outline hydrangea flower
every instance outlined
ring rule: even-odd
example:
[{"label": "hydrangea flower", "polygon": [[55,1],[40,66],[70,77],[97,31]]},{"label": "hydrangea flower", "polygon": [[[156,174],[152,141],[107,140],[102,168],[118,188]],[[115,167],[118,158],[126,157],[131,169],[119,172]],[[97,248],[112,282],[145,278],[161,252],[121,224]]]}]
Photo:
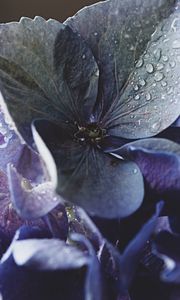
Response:
[{"label": "hydrangea flower", "polygon": [[[179,36],[179,10],[174,1],[126,1],[108,0],[86,8],[62,24],[54,20],[45,21],[41,16],[34,19],[24,18],[18,23],[2,24],[0,28],[1,41],[0,50],[0,66],[1,88],[5,102],[19,132],[28,145],[33,146],[33,139],[46,164],[57,192],[66,200],[83,207],[92,215],[98,215],[107,218],[125,217],[137,210],[143,201],[144,193],[143,175],[147,177],[144,168],[135,156],[128,157],[124,152],[140,152],[141,157],[150,157],[150,164],[155,165],[155,170],[159,169],[157,156],[162,155],[164,161],[168,156],[169,166],[176,172],[175,160],[179,159],[180,146],[164,139],[144,139],[156,135],[168,127],[178,118],[180,113],[179,86],[179,57],[180,53]],[[169,189],[174,188],[174,182],[169,181]],[[130,140],[143,139],[131,145]],[[118,154],[112,155],[118,148]],[[160,171],[161,180],[163,175]],[[32,139],[31,126],[33,134]]]},{"label": "hydrangea flower", "polygon": [[[171,0],[122,0],[107,0],[85,8],[62,24],[52,19],[47,21],[40,17],[31,18],[23,18],[19,21],[0,25],[0,89],[2,93],[0,118],[2,123],[0,127],[0,189],[1,193],[0,206],[0,256],[0,291],[4,300],[55,299],[99,300],[103,299],[120,300],[144,300],[144,295],[139,293],[138,280],[143,278],[150,283],[155,275],[153,290],[161,298],[174,300],[179,291],[166,287],[162,295],[158,276],[165,264],[152,251],[153,233],[161,228],[155,229],[160,214],[168,216],[171,227],[176,231],[176,235],[162,232],[156,236],[156,253],[163,252],[177,261],[177,268],[169,273],[162,273],[162,279],[174,284],[179,284],[179,258],[177,251],[179,244],[179,218],[178,214],[180,187],[180,135],[179,127],[180,105],[180,19],[179,1]],[[115,233],[111,243],[103,236],[86,212],[92,217],[100,217],[105,235],[107,226],[114,223]],[[138,224],[128,232],[136,220]],[[151,215],[156,204],[156,213]],[[17,278],[18,288],[13,282]],[[164,206],[159,200],[165,200]]]}]

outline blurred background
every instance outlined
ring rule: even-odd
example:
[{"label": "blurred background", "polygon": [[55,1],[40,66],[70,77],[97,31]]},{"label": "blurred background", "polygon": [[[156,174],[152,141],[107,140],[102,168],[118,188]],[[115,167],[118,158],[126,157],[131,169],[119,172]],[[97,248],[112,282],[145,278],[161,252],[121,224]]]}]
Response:
[{"label": "blurred background", "polygon": [[37,15],[40,15],[47,19],[50,18],[54,18],[60,21],[64,21],[68,16],[71,16],[84,6],[92,4],[99,1],[87,0],[28,0],[0,0],[0,23],[5,22],[14,21],[18,21],[21,16],[33,17]]}]

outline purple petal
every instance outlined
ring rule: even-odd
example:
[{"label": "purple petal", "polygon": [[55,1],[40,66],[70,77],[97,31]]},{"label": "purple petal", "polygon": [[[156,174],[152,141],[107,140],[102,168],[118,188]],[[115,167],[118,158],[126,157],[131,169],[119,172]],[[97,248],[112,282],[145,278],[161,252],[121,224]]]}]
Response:
[{"label": "purple petal", "polygon": [[140,169],[144,177],[151,189],[159,194],[167,194],[172,192],[175,193],[180,193],[180,183],[179,179],[180,175],[180,156],[172,153],[158,152],[141,148],[136,148],[132,146],[129,149],[130,155],[132,160],[136,162]]},{"label": "purple petal", "polygon": [[46,182],[38,185],[34,187],[32,187],[29,181],[18,174],[16,169],[10,165],[8,174],[11,197],[12,202],[14,205],[19,215],[23,218],[29,220],[35,219],[41,217],[45,215],[58,205],[61,201],[59,196],[55,195],[54,190],[50,182]]},{"label": "purple petal", "polygon": [[142,254],[144,247],[154,231],[157,223],[158,218],[161,212],[163,206],[163,202],[161,202],[157,204],[155,213],[149,220],[142,228],[138,233],[136,236],[129,244],[122,255],[121,270],[121,281],[122,287],[127,287],[129,286],[131,282]]}]

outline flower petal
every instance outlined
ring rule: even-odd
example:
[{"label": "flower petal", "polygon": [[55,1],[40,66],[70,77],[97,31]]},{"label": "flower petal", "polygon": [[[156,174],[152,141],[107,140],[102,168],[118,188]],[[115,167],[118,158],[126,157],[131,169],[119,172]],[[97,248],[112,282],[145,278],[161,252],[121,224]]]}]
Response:
[{"label": "flower petal", "polygon": [[13,204],[19,215],[23,218],[28,220],[35,219],[41,217],[45,215],[58,205],[61,201],[59,196],[55,195],[54,190],[50,182],[46,182],[38,185],[34,187],[32,187],[29,181],[21,176],[14,167],[10,165],[8,172],[9,184],[11,196],[11,200]]},{"label": "flower petal", "polygon": [[77,206],[72,206],[74,207],[66,207],[69,219],[69,228],[70,232],[75,233],[82,234],[86,237],[85,238],[89,240],[95,249],[97,251],[98,251],[104,242],[104,239],[98,228],[96,226],[91,219],[83,209]]},{"label": "flower petal", "polygon": [[135,237],[128,245],[122,255],[121,268],[122,272],[121,277],[122,275],[122,283],[123,283],[127,286],[129,286],[131,282],[135,272],[140,259],[142,257],[142,253],[145,246],[147,242],[150,238],[154,231],[157,223],[158,218],[161,212],[163,206],[163,202],[159,202],[156,207],[156,211],[154,215],[148,220]]},{"label": "flower petal", "polygon": [[[30,144],[32,143],[30,125],[34,118],[46,116],[47,119],[53,120],[58,123],[68,121],[78,121],[85,106],[85,112],[93,106],[93,101],[95,101],[98,81],[98,69],[96,63],[90,50],[77,34],[73,33],[71,29],[55,20],[51,20],[45,21],[42,17],[37,17],[33,20],[28,18],[22,18],[19,23],[16,22],[0,25],[0,71],[1,87],[6,103],[11,115],[24,139]],[[76,76],[73,75],[76,71]]]},{"label": "flower petal", "polygon": [[135,62],[145,50],[147,43],[155,29],[155,26],[166,16],[170,14],[171,8],[175,1],[171,0],[166,0],[158,1],[154,0],[148,1],[140,0],[136,1],[130,0],[125,1],[113,0],[103,1],[91,6],[85,8],[81,10],[73,17],[66,20],[65,23],[69,25],[75,32],[79,32],[92,50],[100,69],[100,87],[98,101],[100,111],[103,105],[103,111],[106,111],[111,104],[117,93],[117,91],[122,89],[130,74],[134,66]]},{"label": "flower petal", "polygon": [[[79,143],[66,139],[63,140],[63,132],[59,131],[58,130],[59,138],[55,136],[55,132],[57,132],[56,126],[51,127],[51,123],[47,122],[45,127],[45,121],[37,120],[34,124],[34,129],[39,135],[39,139],[36,140],[38,149],[41,149],[41,142],[48,147],[55,161],[57,169],[58,181],[57,192],[66,200],[70,201],[75,204],[81,206],[92,215],[97,215],[108,218],[124,217],[134,212],[142,203],[144,192],[142,176],[139,169],[135,163],[121,160],[105,154],[93,147],[86,145],[80,145]],[[47,128],[49,123],[50,128],[54,131],[45,132],[45,128]],[[47,159],[43,151],[41,154],[46,164]]]},{"label": "flower petal", "polygon": [[142,148],[152,151],[150,150],[157,152],[155,151],[161,152],[174,153],[172,154],[180,155],[180,145],[169,140],[161,138],[151,138],[147,139],[143,139],[131,142],[121,147],[116,151],[111,151],[130,159],[129,153],[129,149],[132,147],[137,148]]},{"label": "flower petal", "polygon": [[[29,180],[33,181],[33,183],[38,183],[44,180],[45,175],[43,171],[41,161],[39,155],[31,149],[22,141],[13,128],[13,124],[9,124],[10,119],[9,121],[6,114],[4,114],[1,108],[0,113],[0,136],[2,135],[3,140],[0,144],[0,167],[3,172],[7,174],[7,165],[10,163],[14,165],[21,174]],[[0,93],[0,99],[3,97]]]},{"label": "flower petal", "polygon": [[57,270],[61,269],[61,270],[81,268],[83,266],[88,264],[89,260],[88,256],[86,256],[79,250],[72,246],[65,244],[65,242],[57,239],[40,239],[42,240],[34,239],[28,239],[30,240],[19,241],[15,242],[13,248],[13,256],[17,265],[22,266],[27,266],[34,269],[39,270]]},{"label": "flower petal", "polygon": [[[34,269],[32,267],[31,270],[27,267],[23,266],[19,266],[15,263],[12,255],[10,255],[5,261],[0,263],[0,279],[1,283],[0,290],[3,296],[3,299],[13,300],[17,300],[21,299],[26,300],[37,300],[41,299],[48,300],[52,299],[55,300],[61,299],[68,300],[72,299],[77,300],[83,299],[84,290],[85,272],[85,268],[81,269],[57,270],[54,271],[50,270],[45,271],[37,270],[37,264]],[[42,241],[36,239],[46,239],[50,237],[45,234],[42,234],[42,229],[41,231],[37,230],[38,228],[29,227],[29,230],[26,229],[22,237],[22,228],[20,231],[20,239],[30,239],[26,241],[31,245],[31,238],[40,243]],[[48,247],[47,254],[51,248],[51,241],[53,245],[53,240],[49,239]],[[58,240],[58,245],[62,242]],[[75,250],[76,254],[79,249]],[[71,247],[72,250],[76,247]],[[74,257],[72,251],[72,258]],[[56,253],[56,259],[58,254]],[[72,263],[75,265],[75,262]],[[23,256],[25,256],[25,252]],[[64,264],[66,263],[64,260]],[[59,254],[60,257],[60,251]]]},{"label": "flower petal", "polygon": [[102,277],[100,264],[96,255],[96,253],[91,243],[82,235],[75,233],[71,235],[72,240],[81,244],[87,248],[90,259],[90,260],[87,271],[85,289],[85,300],[90,300],[88,299],[94,300],[99,299],[97,300],[102,300]]},{"label": "flower petal", "polygon": [[109,110],[104,117],[102,121],[109,130],[109,134],[120,136],[126,138],[143,138],[156,135],[157,134],[168,127],[176,120],[180,113],[180,96],[179,92],[180,82],[180,46],[179,42],[180,36],[180,29],[178,25],[180,18],[180,12],[176,11],[168,19],[164,21],[158,26],[149,43],[146,50],[139,59],[126,84],[123,90],[111,106]]},{"label": "flower petal", "polygon": [[113,151],[135,162],[136,162],[140,169],[150,188],[157,193],[166,197],[172,196],[171,193],[173,193],[174,197],[179,195],[180,187],[179,177],[180,175],[180,145],[173,142],[165,139],[152,138],[150,139],[145,139],[133,142],[123,146],[118,150]]},{"label": "flower petal", "polygon": [[179,285],[180,283],[180,256],[179,252],[180,246],[180,236],[178,235],[174,235],[169,232],[165,231],[161,231],[157,236],[155,241],[156,247],[158,252],[162,253],[168,257],[166,258],[165,256],[165,262],[169,256],[171,260],[172,258],[172,268],[168,268],[164,270],[161,274],[161,279],[165,282]]},{"label": "flower petal", "polygon": [[172,196],[172,193],[180,194],[180,155],[176,155],[171,153],[149,150],[142,148],[131,147],[130,150],[131,159],[136,162],[145,178],[151,189],[161,195],[166,193],[166,196]]}]

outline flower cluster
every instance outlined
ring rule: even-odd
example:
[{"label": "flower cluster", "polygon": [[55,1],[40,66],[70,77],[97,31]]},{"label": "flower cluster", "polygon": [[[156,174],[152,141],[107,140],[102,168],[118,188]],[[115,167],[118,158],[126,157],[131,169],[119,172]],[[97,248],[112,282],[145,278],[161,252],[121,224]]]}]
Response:
[{"label": "flower cluster", "polygon": [[0,130],[0,290],[3,300],[57,299],[68,300],[175,300],[180,298],[180,217],[179,213],[180,181],[180,13],[179,1],[171,0],[107,0],[85,8],[63,23],[51,19],[47,21],[40,17],[32,19],[24,17],[19,21],[0,25],[0,89],[1,93]]}]

